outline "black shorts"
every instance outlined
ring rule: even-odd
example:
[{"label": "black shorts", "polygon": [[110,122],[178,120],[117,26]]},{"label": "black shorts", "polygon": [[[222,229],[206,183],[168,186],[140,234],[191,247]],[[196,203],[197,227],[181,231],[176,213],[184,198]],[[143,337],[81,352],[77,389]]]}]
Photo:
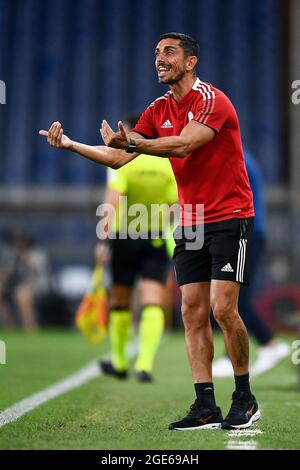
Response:
[{"label": "black shorts", "polygon": [[165,240],[161,239],[141,239],[133,240],[129,238],[127,239],[116,239],[110,240],[110,244],[112,252],[111,264],[112,278],[113,284],[123,285],[128,287],[132,287],[137,277],[154,280],[162,283],[165,281],[167,272],[170,264],[170,260],[167,254]]},{"label": "black shorts", "polygon": [[[246,286],[249,282],[250,248],[254,217],[241,219],[235,218],[213,223],[204,224],[204,242],[202,248],[188,250],[185,244],[191,240],[188,232],[179,239],[183,227],[177,227],[174,233],[176,245],[173,258],[175,266],[175,271],[178,285],[182,285],[197,282],[209,282],[211,279],[235,281]],[[195,226],[189,228],[191,232],[195,230]]]}]

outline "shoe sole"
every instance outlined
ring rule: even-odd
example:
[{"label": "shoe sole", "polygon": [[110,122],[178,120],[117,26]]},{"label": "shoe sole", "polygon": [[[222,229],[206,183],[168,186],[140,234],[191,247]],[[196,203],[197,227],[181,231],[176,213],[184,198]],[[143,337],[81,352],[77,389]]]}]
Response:
[{"label": "shoe sole", "polygon": [[169,428],[170,430],[187,431],[197,430],[210,429],[220,429],[222,425],[222,423],[209,423],[211,424],[207,424],[200,426],[183,428],[179,428],[173,427],[174,428]]},{"label": "shoe sole", "polygon": [[261,417],[261,415],[260,410],[257,410],[257,412],[253,414],[253,415],[248,422],[240,425],[230,425],[227,427],[223,427],[223,424],[222,427],[224,429],[245,429],[249,427],[254,423],[258,421]]}]

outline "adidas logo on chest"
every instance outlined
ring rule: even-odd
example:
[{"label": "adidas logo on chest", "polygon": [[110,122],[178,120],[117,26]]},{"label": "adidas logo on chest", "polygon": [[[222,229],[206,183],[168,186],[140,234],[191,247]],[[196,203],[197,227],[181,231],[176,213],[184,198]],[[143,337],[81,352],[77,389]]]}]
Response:
[{"label": "adidas logo on chest", "polygon": [[170,120],[166,120],[162,125],[161,128],[173,128],[173,126]]}]

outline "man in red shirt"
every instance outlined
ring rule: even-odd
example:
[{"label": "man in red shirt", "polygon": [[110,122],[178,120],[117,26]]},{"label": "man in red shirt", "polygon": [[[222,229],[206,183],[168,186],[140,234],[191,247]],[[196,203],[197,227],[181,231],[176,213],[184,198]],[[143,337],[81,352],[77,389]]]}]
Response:
[{"label": "man in red shirt", "polygon": [[[127,134],[122,123],[118,124],[119,130],[116,134],[105,120],[102,124],[101,134],[107,147],[92,147],[72,141],[64,135],[60,123],[53,123],[48,132],[40,131],[52,146],[68,148],[94,161],[117,168],[123,165],[141,153],[170,158],[177,182],[181,207],[181,221],[175,232],[176,247],[174,253],[174,260],[177,280],[182,292],[182,311],[188,353],[196,395],[196,399],[187,416],[169,425],[169,429],[184,430],[222,428],[246,428],[261,417],[255,397],[250,390],[248,366],[249,356],[248,335],[237,308],[240,285],[248,282],[249,245],[254,215],[252,196],[243,156],[238,119],[233,105],[221,91],[197,78],[195,70],[198,59],[199,46],[195,40],[181,33],[169,33],[161,36],[155,50],[155,62],[159,82],[170,86],[170,91],[152,103],[144,112],[132,132]],[[223,332],[225,344],[232,364],[236,387],[232,397],[233,402],[228,414],[223,421],[220,408],[216,405],[212,380],[213,341],[209,317],[211,309]]]}]

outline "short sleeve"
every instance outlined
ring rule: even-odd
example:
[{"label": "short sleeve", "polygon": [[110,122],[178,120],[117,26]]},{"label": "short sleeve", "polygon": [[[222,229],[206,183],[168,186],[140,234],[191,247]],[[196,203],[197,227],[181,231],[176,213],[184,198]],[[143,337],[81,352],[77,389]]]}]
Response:
[{"label": "short sleeve", "polygon": [[124,170],[125,166],[120,168],[121,169],[115,170],[108,168],[107,175],[107,187],[112,190],[114,190],[120,193],[121,194],[126,194],[127,192],[127,180],[126,175]]},{"label": "short sleeve", "polygon": [[139,133],[145,137],[148,138],[154,138],[159,137],[155,128],[153,116],[154,114],[154,108],[155,104],[153,102],[142,114],[139,119],[136,125],[132,130],[133,131]]},{"label": "short sleeve", "polygon": [[202,103],[202,107],[200,111],[195,115],[194,120],[211,128],[219,133],[222,127],[227,120],[230,115],[232,107],[230,100],[223,94],[217,94],[214,92],[210,92],[205,95]]}]

